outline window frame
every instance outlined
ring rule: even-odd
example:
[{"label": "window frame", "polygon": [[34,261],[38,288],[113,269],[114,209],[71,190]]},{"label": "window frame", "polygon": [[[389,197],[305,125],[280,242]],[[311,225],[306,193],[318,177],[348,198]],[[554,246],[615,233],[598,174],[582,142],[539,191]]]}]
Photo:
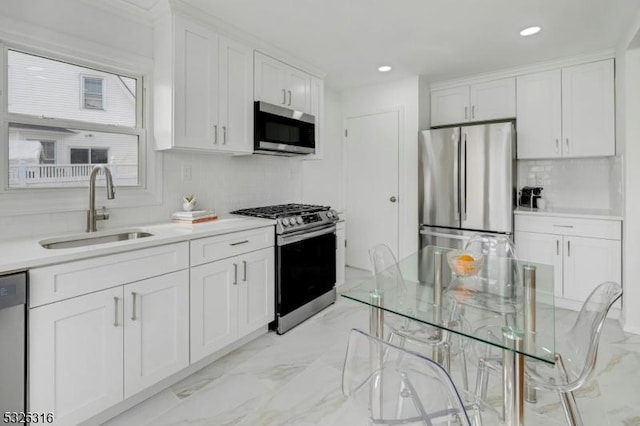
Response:
[{"label": "window frame", "polygon": [[[44,41],[26,44],[6,39],[0,35],[0,217],[35,213],[85,210],[87,202],[86,187],[30,188],[9,188],[8,173],[8,144],[9,123],[50,126],[64,128],[74,128],[90,131],[134,135],[138,138],[138,185],[118,188],[117,198],[109,201],[109,208],[132,207],[162,204],[162,162],[160,154],[153,149],[152,138],[148,137],[153,109],[149,95],[152,78],[153,60],[125,53],[120,57],[108,48],[104,47],[104,55],[99,51],[56,45],[52,46]],[[8,112],[8,84],[7,59],[9,50],[21,52],[136,79],[136,126],[132,127],[85,122],[80,120],[38,117],[25,114]]]}]

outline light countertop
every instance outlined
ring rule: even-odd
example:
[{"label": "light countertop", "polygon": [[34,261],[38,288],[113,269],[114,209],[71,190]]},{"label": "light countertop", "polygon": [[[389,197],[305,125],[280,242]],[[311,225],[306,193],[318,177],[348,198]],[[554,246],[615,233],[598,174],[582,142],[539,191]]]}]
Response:
[{"label": "light countertop", "polygon": [[544,216],[568,217],[591,219],[623,221],[623,217],[618,213],[611,210],[597,209],[571,208],[547,208],[544,210],[535,209],[526,207],[517,207],[514,211],[515,214],[525,215]]},{"label": "light countertop", "polygon": [[39,241],[55,238],[77,237],[86,237],[89,233],[67,233],[11,240],[0,240],[0,273],[13,271],[117,253],[211,236],[253,229],[275,225],[275,220],[228,215],[215,221],[197,224],[163,223],[141,226],[132,226],[105,230],[90,234],[94,236],[107,235],[128,231],[145,231],[153,234],[153,236],[133,240],[121,241],[82,247],[62,249],[46,249],[40,246]]}]

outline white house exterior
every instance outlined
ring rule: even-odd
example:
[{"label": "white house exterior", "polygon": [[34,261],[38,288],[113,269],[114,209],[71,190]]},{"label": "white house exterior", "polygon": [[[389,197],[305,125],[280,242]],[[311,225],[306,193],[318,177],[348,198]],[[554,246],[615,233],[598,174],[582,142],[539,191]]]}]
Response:
[{"label": "white house exterior", "polygon": [[[84,123],[132,127],[136,126],[136,79],[129,78],[15,51],[9,51],[8,112],[17,114],[78,122],[79,129],[21,123],[9,123],[9,187],[83,186],[94,164],[108,163],[118,186],[138,184],[138,139],[135,135],[82,130]],[[34,143],[40,143],[41,149],[34,148]],[[30,152],[35,158],[27,158]]]}]

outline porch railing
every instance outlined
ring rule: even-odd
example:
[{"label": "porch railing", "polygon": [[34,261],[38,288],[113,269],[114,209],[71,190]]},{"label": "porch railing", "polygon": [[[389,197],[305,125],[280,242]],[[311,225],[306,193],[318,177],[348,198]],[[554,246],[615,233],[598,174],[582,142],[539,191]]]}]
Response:
[{"label": "porch railing", "polygon": [[[84,186],[79,183],[88,182],[91,172],[96,164],[49,164],[27,165],[18,164],[9,166],[9,186],[14,188],[19,187],[41,187],[64,186]],[[129,186],[138,184],[138,168],[137,164],[114,164],[107,165],[111,172],[116,186]],[[104,181],[104,177],[103,173],[98,173],[98,181]]]}]

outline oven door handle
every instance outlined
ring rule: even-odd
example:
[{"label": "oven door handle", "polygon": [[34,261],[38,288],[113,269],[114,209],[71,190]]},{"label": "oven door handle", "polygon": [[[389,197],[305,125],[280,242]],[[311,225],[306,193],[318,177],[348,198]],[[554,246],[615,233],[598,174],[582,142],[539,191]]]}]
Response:
[{"label": "oven door handle", "polygon": [[308,232],[309,231],[303,231],[291,235],[283,236],[278,236],[277,246],[283,246],[312,238],[319,236],[336,232],[336,226],[332,224],[332,226],[320,229],[320,230]]}]

